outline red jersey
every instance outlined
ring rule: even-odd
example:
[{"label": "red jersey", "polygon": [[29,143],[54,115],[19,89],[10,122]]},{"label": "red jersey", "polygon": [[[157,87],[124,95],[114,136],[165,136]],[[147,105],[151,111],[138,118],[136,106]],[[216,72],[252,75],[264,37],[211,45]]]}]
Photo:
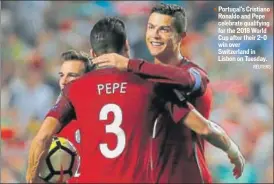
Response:
[{"label": "red jersey", "polygon": [[[80,143],[81,139],[81,135],[78,123],[76,122],[78,121],[73,120],[66,126],[56,135],[59,137],[63,137],[67,139],[74,145],[77,150],[79,157],[81,157],[80,152],[81,154],[80,148],[81,150]],[[80,164],[79,166],[74,176],[75,177],[73,177],[66,182],[68,183],[78,183],[78,179],[80,176]]]},{"label": "red jersey", "polygon": [[151,168],[150,141],[153,129],[153,124],[159,114],[168,109],[172,118],[178,118],[183,117],[189,110],[184,108],[175,108],[175,105],[180,103],[173,91],[163,88],[155,83],[144,80],[144,76],[141,77],[128,72],[120,72],[115,69],[104,69],[89,73],[81,78],[72,82],[65,87],[62,96],[54,107],[50,111],[47,116],[56,117],[64,126],[73,119],[77,119],[81,130],[81,145],[82,149],[81,156],[81,178],[80,182],[123,182],[130,183],[135,182],[139,183],[150,182],[154,182]]},{"label": "red jersey", "polygon": [[[174,124],[174,120],[179,121],[179,116],[176,120],[166,113],[162,113],[157,119],[154,125],[153,138],[151,142],[151,159],[153,163],[154,174],[154,181],[162,183],[193,183],[212,182],[212,179],[204,157],[204,140],[198,135],[183,124]],[[188,99],[205,118],[209,118],[212,100],[212,91],[208,85],[209,81],[206,72],[193,63],[185,59],[183,59],[179,66],[157,65],[138,60],[129,62],[129,70],[135,73],[156,76],[171,81],[180,83],[182,91],[178,91],[185,95],[182,95]]]}]

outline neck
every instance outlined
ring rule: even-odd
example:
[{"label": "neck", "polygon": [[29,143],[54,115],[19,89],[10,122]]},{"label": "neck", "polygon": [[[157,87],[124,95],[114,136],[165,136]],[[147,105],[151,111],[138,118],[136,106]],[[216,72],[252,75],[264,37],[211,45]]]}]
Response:
[{"label": "neck", "polygon": [[102,67],[96,67],[96,70],[106,69],[109,68],[116,68],[113,66],[104,66]]},{"label": "neck", "polygon": [[182,61],[181,60],[179,56],[175,56],[176,55],[172,56],[165,56],[155,57],[154,59],[154,63],[157,64],[161,64],[176,65],[180,65],[178,64]]}]

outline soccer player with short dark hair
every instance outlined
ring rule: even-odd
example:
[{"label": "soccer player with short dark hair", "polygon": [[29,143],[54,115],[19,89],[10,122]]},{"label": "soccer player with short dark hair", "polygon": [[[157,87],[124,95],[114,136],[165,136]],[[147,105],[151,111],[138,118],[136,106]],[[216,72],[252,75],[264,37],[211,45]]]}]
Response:
[{"label": "soccer player with short dark hair", "polygon": [[[61,90],[65,87],[66,84],[81,77],[86,73],[90,72],[94,69],[94,65],[92,65],[90,56],[87,54],[83,52],[79,52],[75,50],[68,50],[70,51],[63,52],[61,55],[61,61],[63,62],[60,68],[59,75],[59,86]],[[81,134],[77,121],[73,120],[57,134],[57,136],[66,138],[67,139],[75,146],[77,150],[80,156],[81,150],[80,146]],[[68,183],[78,183],[78,179],[80,176],[80,165],[75,176],[70,179],[69,179]]]},{"label": "soccer player with short dark hair", "polygon": [[91,50],[91,55],[95,57],[106,53],[112,53],[112,52],[128,56],[129,46],[127,42],[127,41],[124,22],[117,18],[109,17],[104,19],[103,19],[96,23],[96,24],[93,28],[90,34],[90,38]]},{"label": "soccer player with short dark hair", "polygon": [[[94,59],[93,62],[101,67],[114,66],[122,70],[131,71],[138,74],[148,75],[180,83],[182,86],[183,91],[175,91],[194,105],[197,110],[206,118],[209,118],[212,100],[212,92],[209,85],[209,81],[206,72],[198,66],[181,56],[180,49],[181,40],[186,36],[187,21],[185,12],[183,8],[177,5],[160,4],[152,8],[148,21],[146,35],[146,43],[150,52],[154,58],[154,64],[138,60],[130,60],[116,54],[106,54]],[[155,178],[156,182],[198,183],[205,182],[207,183],[212,181],[204,156],[204,139],[219,148],[228,153],[228,157],[235,166],[233,173],[237,179],[242,174],[244,161],[243,157],[239,151],[235,154],[231,154],[231,150],[238,150],[237,146],[225,133],[222,128],[213,122],[207,121],[207,126],[210,126],[209,131],[205,133],[198,132],[195,126],[195,120],[190,122],[190,117],[187,116],[183,119],[181,124],[175,125],[169,115],[163,113],[156,121],[153,135],[154,139],[152,148],[153,152],[152,160],[154,160]]]},{"label": "soccer player with short dark hair", "polygon": [[[198,66],[184,58],[180,58],[180,45],[181,41],[186,35],[187,22],[186,17],[185,10],[181,7],[177,5],[160,4],[160,5],[153,7],[147,24],[146,41],[148,48],[154,59],[154,63],[159,64],[164,63],[178,66],[183,70],[188,72],[194,80],[191,90],[184,92],[188,95],[188,99],[203,116],[208,119],[210,114],[212,99],[212,93],[208,83],[202,83],[203,80],[208,80],[207,74]],[[161,182],[194,183],[207,183],[212,182],[211,176],[204,157],[204,142],[202,137],[188,128],[183,124],[175,125],[165,122],[170,122],[169,118],[163,118],[158,121],[160,126],[165,126],[165,130],[161,133],[167,133],[164,145],[157,149],[164,154],[159,155],[163,161],[162,163],[165,167],[160,166],[159,170],[162,174],[157,177],[157,181]]]}]

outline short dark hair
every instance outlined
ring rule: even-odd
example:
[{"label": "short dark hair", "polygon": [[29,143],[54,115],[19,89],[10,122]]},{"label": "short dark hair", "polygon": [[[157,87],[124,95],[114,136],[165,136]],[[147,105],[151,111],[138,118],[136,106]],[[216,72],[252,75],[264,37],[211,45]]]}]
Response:
[{"label": "short dark hair", "polygon": [[85,70],[84,72],[86,73],[94,69],[96,67],[92,64],[91,59],[91,58],[87,53],[80,51],[81,52],[77,52],[76,50],[68,50],[70,51],[63,52],[61,55],[62,62],[63,61],[74,60],[78,60],[83,62],[85,66]]},{"label": "short dark hair", "polygon": [[151,11],[151,15],[153,13],[158,13],[171,16],[174,18],[174,28],[175,28],[177,33],[182,34],[180,33],[186,32],[187,28],[187,19],[186,15],[185,10],[184,8],[178,5],[172,4],[166,4],[162,3],[153,7]]},{"label": "short dark hair", "polygon": [[95,24],[90,33],[90,43],[92,48],[95,53],[95,54],[99,55],[107,53],[115,52],[116,53],[121,53],[125,45],[126,41],[126,34],[125,25],[121,19],[114,17],[107,17],[100,20]]}]

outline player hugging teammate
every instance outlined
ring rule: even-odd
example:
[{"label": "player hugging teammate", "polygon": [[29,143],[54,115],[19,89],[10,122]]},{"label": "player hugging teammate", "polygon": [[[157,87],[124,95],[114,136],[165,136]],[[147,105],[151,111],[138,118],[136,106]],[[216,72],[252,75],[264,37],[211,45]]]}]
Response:
[{"label": "player hugging teammate", "polygon": [[[74,50],[70,50],[61,54],[62,65],[61,65],[59,73],[58,72],[59,78],[59,86],[61,90],[65,87],[66,84],[81,77],[85,74],[93,70],[95,66],[91,64],[91,59],[89,55],[83,52],[78,52]],[[77,121],[73,120],[70,124],[62,129],[56,136],[61,137],[63,137],[69,140],[76,148],[79,155],[80,155],[81,151],[80,143],[81,139],[81,132],[78,125],[77,126]],[[80,175],[80,166],[77,170],[76,174],[67,182],[69,183],[78,183],[78,178]]]},{"label": "player hugging teammate", "polygon": [[[78,182],[122,182],[157,183],[211,182],[211,178],[204,160],[203,140],[207,141],[226,152],[231,161],[235,166],[234,173],[235,177],[239,177],[243,170],[244,160],[237,146],[218,125],[204,118],[208,116],[207,111],[203,109],[204,105],[208,106],[210,93],[207,87],[208,81],[206,72],[191,62],[179,56],[180,43],[186,34],[186,20],[184,10],[179,6],[162,4],[153,8],[149,18],[146,37],[147,45],[151,53],[155,58],[155,65],[141,60],[132,60],[128,59],[129,48],[124,23],[116,18],[103,18],[95,24],[92,30],[90,39],[92,48],[91,53],[97,66],[102,69],[90,72],[77,80],[66,85],[57,103],[48,114],[33,142],[30,149],[27,176],[27,182],[32,183],[39,181],[38,175],[39,163],[44,159],[53,135],[72,122],[77,119],[77,125],[81,130],[81,175]],[[114,90],[115,85],[120,90]]]}]

